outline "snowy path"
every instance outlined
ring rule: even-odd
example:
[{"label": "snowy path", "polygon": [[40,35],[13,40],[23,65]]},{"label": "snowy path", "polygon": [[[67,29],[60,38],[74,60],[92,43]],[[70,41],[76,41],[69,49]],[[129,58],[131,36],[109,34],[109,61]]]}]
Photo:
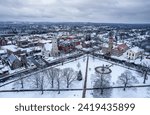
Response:
[{"label": "snowy path", "polygon": [[82,98],[85,98],[86,96],[86,91],[87,83],[88,71],[88,66],[89,60],[89,56],[87,55],[86,68],[85,73],[85,77],[83,90]]}]

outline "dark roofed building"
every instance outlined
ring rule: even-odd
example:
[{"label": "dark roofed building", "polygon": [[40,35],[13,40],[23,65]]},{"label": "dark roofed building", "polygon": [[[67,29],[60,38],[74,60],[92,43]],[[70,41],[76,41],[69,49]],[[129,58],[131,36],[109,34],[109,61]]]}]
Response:
[{"label": "dark roofed building", "polygon": [[0,46],[2,46],[7,45],[7,41],[8,42],[5,38],[0,38]]},{"label": "dark roofed building", "polygon": [[142,42],[141,44],[141,48],[145,50],[146,52],[150,52],[150,37],[149,39]]},{"label": "dark roofed building", "polygon": [[7,60],[8,64],[12,70],[22,67],[22,63],[16,55],[12,54],[8,56]]}]

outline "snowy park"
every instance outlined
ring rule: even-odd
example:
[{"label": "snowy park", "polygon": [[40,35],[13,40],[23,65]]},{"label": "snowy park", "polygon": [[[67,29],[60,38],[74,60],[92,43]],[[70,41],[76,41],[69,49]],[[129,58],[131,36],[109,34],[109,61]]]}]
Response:
[{"label": "snowy park", "polygon": [[[18,92],[17,91],[13,92],[0,92],[0,97],[3,98],[58,98],[82,98],[83,92],[85,90],[86,90],[85,97],[88,98],[146,98],[150,97],[150,88],[146,87],[135,87],[129,88],[126,86],[132,86],[149,85],[150,83],[150,78],[149,80],[150,75],[147,74],[147,79],[145,79],[145,83],[143,83],[144,79],[143,75],[139,72],[133,69],[133,70],[122,65],[114,64],[116,63],[105,61],[107,60],[97,58],[90,55],[89,56],[88,64],[87,79],[85,78],[86,69],[87,55],[85,55],[78,58],[73,60],[73,61],[61,64],[54,67],[51,67],[45,70],[35,74],[33,74],[25,78],[4,86],[0,88],[0,90],[18,90]],[[104,66],[110,69],[112,71],[108,74],[102,74],[95,72],[95,68],[100,66],[102,67]],[[105,89],[105,87],[117,87],[120,86],[123,88],[115,88]],[[86,79],[86,89],[84,89],[85,79]],[[35,90],[33,91],[19,91],[20,90]],[[91,89],[93,88],[101,88],[99,89]]]}]

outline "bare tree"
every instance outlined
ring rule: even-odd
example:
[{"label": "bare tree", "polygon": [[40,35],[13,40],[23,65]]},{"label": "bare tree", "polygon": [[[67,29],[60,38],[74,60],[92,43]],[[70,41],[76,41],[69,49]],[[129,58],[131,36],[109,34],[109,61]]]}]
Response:
[{"label": "bare tree", "polygon": [[99,97],[103,98],[107,98],[111,96],[112,89],[106,89],[104,88],[110,87],[110,81],[111,77],[108,73],[107,75],[105,74],[106,75],[97,73],[96,74],[97,79],[95,80],[93,88],[94,86],[95,89],[93,91],[93,96],[97,98]]},{"label": "bare tree", "polygon": [[63,56],[60,57],[61,61],[61,64],[64,65],[65,59],[65,57]]},{"label": "bare tree", "polygon": [[24,83],[23,78],[20,79],[21,83],[21,88],[24,88]]},{"label": "bare tree", "polygon": [[44,83],[44,76],[41,76],[41,80],[40,87],[43,95],[43,91],[44,87],[43,89]]},{"label": "bare tree", "polygon": [[51,69],[47,70],[48,74],[47,76],[49,81],[51,85],[51,88],[54,88],[54,81],[57,73],[57,69],[53,68],[49,68]]},{"label": "bare tree", "polygon": [[93,62],[95,58],[94,54],[94,50],[93,49],[92,54]]},{"label": "bare tree", "polygon": [[127,70],[119,76],[118,79],[117,83],[121,85],[125,85],[124,86],[123,90],[125,91],[127,86],[132,85],[134,83],[138,83],[138,81],[132,74],[129,70]]},{"label": "bare tree", "polygon": [[67,85],[67,88],[69,88],[69,87],[74,80],[76,79],[77,73],[75,72],[74,71],[72,68],[66,68],[64,69],[63,70],[63,76]]},{"label": "bare tree", "polygon": [[36,75],[35,78],[35,84],[38,89],[39,87],[40,76]]},{"label": "bare tree", "polygon": [[12,89],[19,89],[24,88],[24,79],[20,78],[19,80],[13,83],[13,85]]},{"label": "bare tree", "polygon": [[147,90],[147,98],[150,98],[150,87],[148,87]]},{"label": "bare tree", "polygon": [[87,57],[83,57],[83,62],[85,62],[86,58]]},{"label": "bare tree", "polygon": [[23,75],[25,75],[20,73],[19,76],[18,80],[15,82],[14,81],[13,88],[14,89],[18,89],[22,88],[23,89],[27,80],[26,78],[23,78]]},{"label": "bare tree", "polygon": [[24,79],[22,78],[23,76],[23,74],[20,74],[20,80],[21,88],[24,88]]},{"label": "bare tree", "polygon": [[62,70],[58,69],[56,69],[56,75],[55,73],[56,77],[57,88],[58,90],[58,94],[60,94],[60,85],[62,77]]},{"label": "bare tree", "polygon": [[143,76],[143,82],[145,85],[147,78],[148,80],[148,76],[147,75],[149,70],[150,72],[150,65],[146,64],[147,63],[142,63],[142,68],[141,68]]},{"label": "bare tree", "polygon": [[45,72],[43,71],[39,73],[37,74],[39,74],[39,78],[36,80],[38,80],[38,84],[41,91],[41,95],[42,94],[44,93],[44,89],[45,79],[44,80]]},{"label": "bare tree", "polygon": [[40,76],[40,74],[38,73],[33,75],[31,76],[33,76],[31,80],[31,82],[32,82],[34,87],[39,88]]}]

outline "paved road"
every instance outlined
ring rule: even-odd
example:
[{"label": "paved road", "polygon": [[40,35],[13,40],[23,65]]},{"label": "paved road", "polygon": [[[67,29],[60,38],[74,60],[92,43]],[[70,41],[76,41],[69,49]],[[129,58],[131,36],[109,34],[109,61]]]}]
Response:
[{"label": "paved road", "polygon": [[83,90],[82,98],[85,98],[86,94],[87,81],[88,73],[88,66],[89,60],[89,56],[87,55],[86,70],[85,73],[85,77]]}]

